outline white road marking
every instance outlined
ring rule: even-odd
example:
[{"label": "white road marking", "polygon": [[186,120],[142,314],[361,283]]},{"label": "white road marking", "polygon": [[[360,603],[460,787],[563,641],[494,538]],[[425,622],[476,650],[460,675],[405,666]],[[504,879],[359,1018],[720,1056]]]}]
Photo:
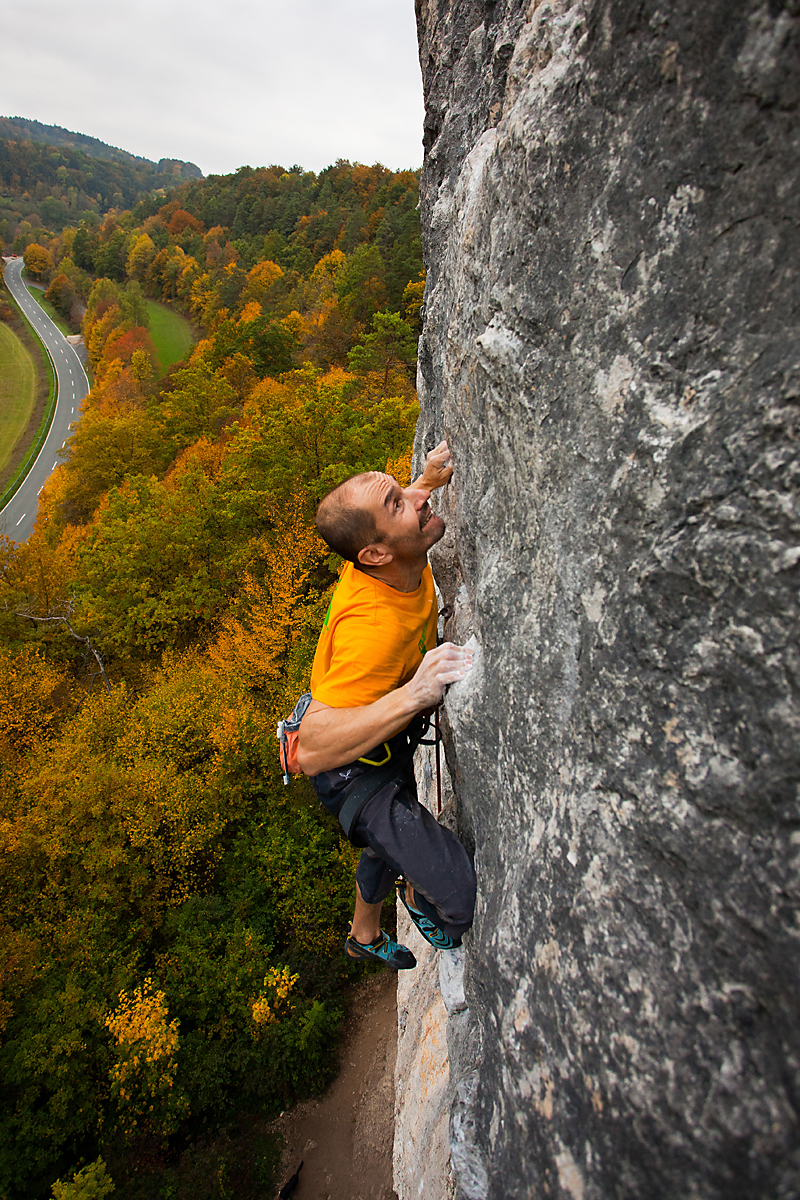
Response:
[{"label": "white road marking", "polygon": [[43,490],[44,485],[41,485],[40,489],[37,492],[37,497],[40,493],[42,489]]},{"label": "white road marking", "polygon": [[57,460],[56,460],[53,465],[53,468],[50,469],[54,469],[56,468],[58,464]]},{"label": "white road marking", "polygon": [[16,523],[16,527],[17,526],[21,523],[23,519],[25,519],[26,514],[23,513],[23,514],[20,518]]}]

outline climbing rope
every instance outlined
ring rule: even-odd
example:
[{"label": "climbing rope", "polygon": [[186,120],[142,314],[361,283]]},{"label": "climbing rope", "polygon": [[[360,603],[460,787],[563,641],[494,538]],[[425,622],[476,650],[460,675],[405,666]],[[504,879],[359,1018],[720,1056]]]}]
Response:
[{"label": "climbing rope", "polygon": [[441,734],[439,720],[439,709],[438,705],[434,712],[435,744],[435,761],[437,793],[437,819],[441,812],[442,804],[441,770],[440,753]]}]

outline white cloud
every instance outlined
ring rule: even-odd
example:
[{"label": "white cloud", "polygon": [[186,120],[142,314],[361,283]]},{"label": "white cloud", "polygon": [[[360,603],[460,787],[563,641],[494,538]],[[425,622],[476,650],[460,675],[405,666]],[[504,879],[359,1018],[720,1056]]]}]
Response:
[{"label": "white cloud", "polygon": [[202,0],[132,0],[121,6],[103,0],[77,0],[71,5],[53,0],[11,0],[4,14],[4,66],[0,88],[0,114],[23,116],[85,133],[149,158],[172,157],[195,161],[205,173],[227,173],[246,163],[255,166],[276,162],[318,170],[340,157],[368,163],[379,161],[394,169],[422,164],[422,93],[417,55],[413,0],[231,0],[225,5]]}]

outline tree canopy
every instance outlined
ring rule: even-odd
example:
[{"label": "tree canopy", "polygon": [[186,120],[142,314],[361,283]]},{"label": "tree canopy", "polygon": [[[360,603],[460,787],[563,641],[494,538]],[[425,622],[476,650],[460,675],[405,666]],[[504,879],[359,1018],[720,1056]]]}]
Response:
[{"label": "tree canopy", "polygon": [[[283,789],[274,727],[308,685],[316,639],[338,566],[312,527],[315,505],[327,489],[356,471],[378,468],[407,472],[417,411],[413,377],[422,274],[416,206],[417,174],[341,162],[318,175],[273,167],[183,183],[175,194],[151,195],[25,242],[27,260],[51,273],[49,298],[81,320],[94,382],[57,467],[41,494],[37,527],[24,545],[0,537],[0,1195],[15,1200],[114,1194],[120,1200],[221,1198],[219,1181],[230,1169],[242,1200],[268,1194],[275,1146],[252,1134],[254,1114],[267,1117],[325,1086],[335,1068],[335,1032],[352,967],[339,953],[352,898],[354,853],[301,778]],[[194,322],[198,341],[162,378],[147,318],[147,298],[176,306]]]}]

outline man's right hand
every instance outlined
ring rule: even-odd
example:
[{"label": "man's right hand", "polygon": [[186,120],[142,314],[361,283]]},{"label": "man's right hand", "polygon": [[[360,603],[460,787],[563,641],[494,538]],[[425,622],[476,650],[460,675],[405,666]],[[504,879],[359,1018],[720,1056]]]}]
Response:
[{"label": "man's right hand", "polygon": [[449,643],[444,643],[427,653],[410,681],[371,704],[360,708],[337,709],[315,700],[310,704],[300,728],[298,752],[298,763],[305,774],[314,775],[349,763],[402,730],[416,714],[432,708],[440,702],[447,685],[462,679],[472,665],[472,651]]},{"label": "man's right hand", "polygon": [[437,705],[442,699],[446,686],[463,678],[472,665],[472,650],[446,641],[426,654],[413,678],[404,687],[408,691],[411,704],[415,712],[423,711]]}]

